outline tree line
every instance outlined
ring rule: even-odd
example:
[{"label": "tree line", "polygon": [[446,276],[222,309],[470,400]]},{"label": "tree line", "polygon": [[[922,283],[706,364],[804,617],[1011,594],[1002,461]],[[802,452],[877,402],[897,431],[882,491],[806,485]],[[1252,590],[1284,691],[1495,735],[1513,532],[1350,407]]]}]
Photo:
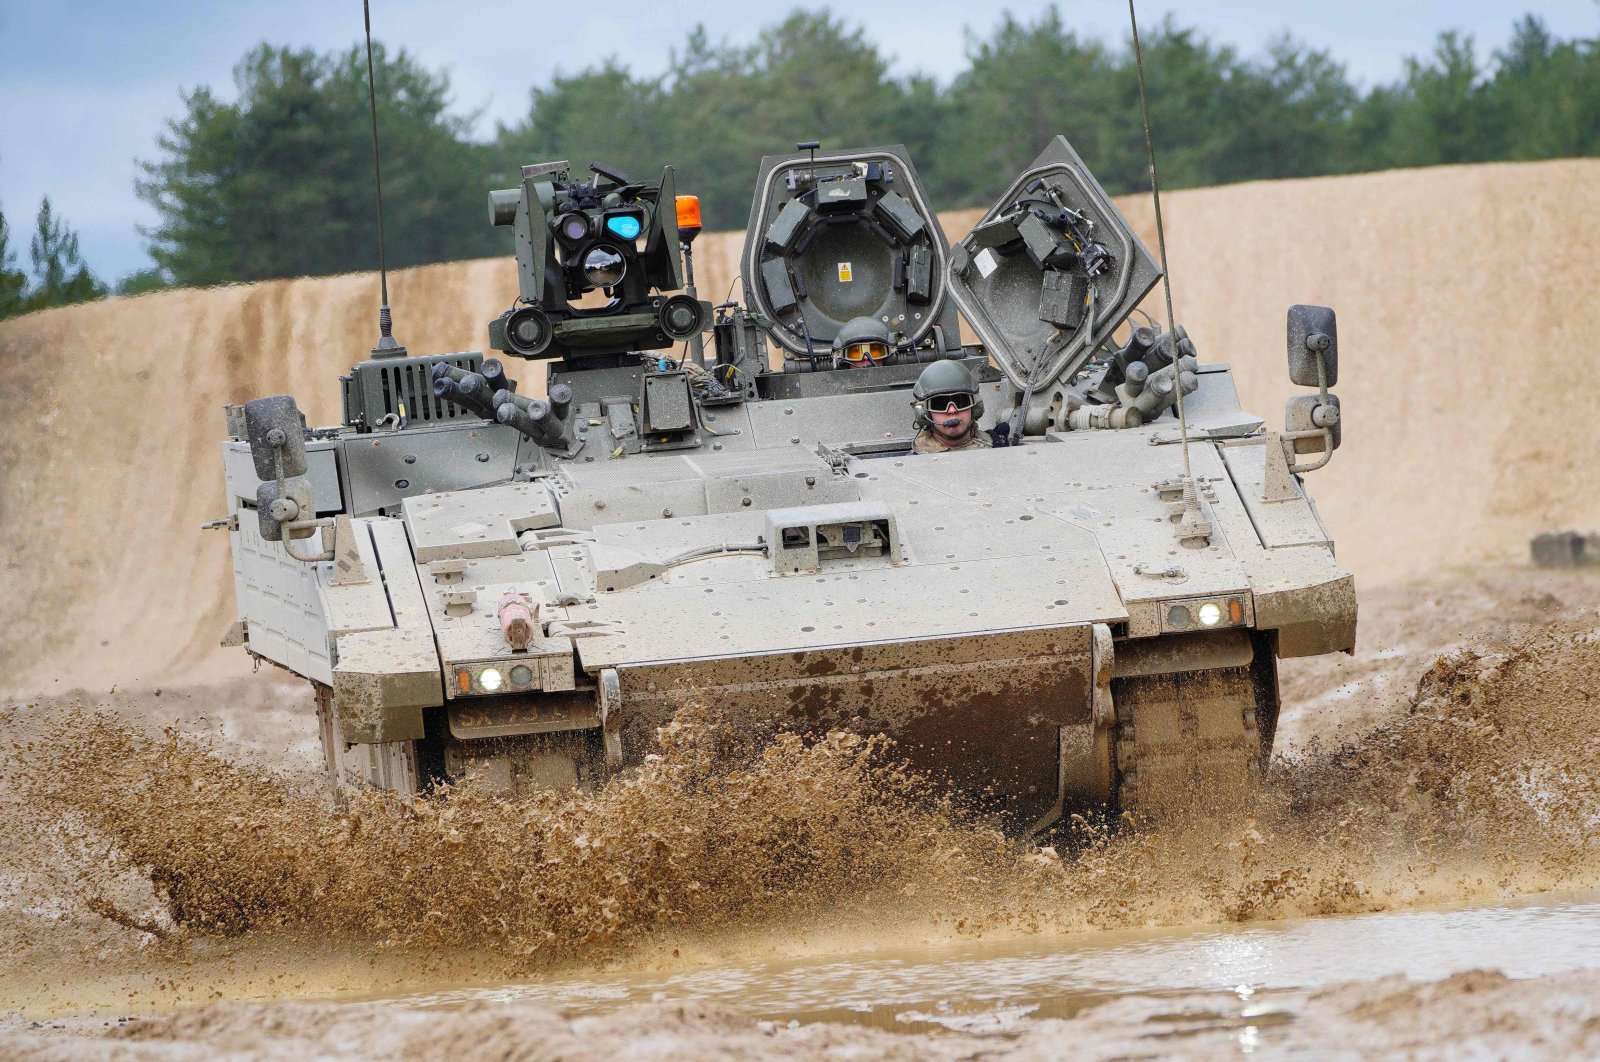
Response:
[{"label": "tree line", "polygon": [[29,243],[30,271],[19,267],[17,249],[12,246],[13,232],[4,215],[0,212],[0,319],[49,307],[92,300],[107,295],[107,287],[91,273],[81,256],[78,237],[55,212],[49,197],[41,201]]},{"label": "tree line", "polygon": [[[1076,32],[1053,7],[1031,22],[1007,15],[988,36],[971,38],[965,67],[943,83],[923,73],[897,77],[863,30],[826,11],[796,10],[746,44],[714,41],[703,25],[690,31],[660,75],[640,75],[613,59],[532,87],[525,116],[483,140],[473,138],[474,116],[454,111],[448,78],[405,53],[375,47],[389,264],[397,266],[506,253],[510,242],[485,221],[485,190],[515,184],[521,163],[566,157],[580,170],[594,160],[643,178],[673,163],[679,191],[699,194],[708,228],[743,227],[758,158],[813,138],[835,147],[904,142],[940,208],[986,205],[1055,133],[1065,133],[1113,194],[1144,189],[1148,183],[1132,46]],[[1144,34],[1145,68],[1163,183],[1172,188],[1422,165],[1600,155],[1600,45],[1593,39],[1557,40],[1538,17],[1526,15],[1503,48],[1485,56],[1459,31],[1440,34],[1430,55],[1408,59],[1398,81],[1362,90],[1334,55],[1283,34],[1258,55],[1246,55],[1170,18]],[[237,65],[233,100],[204,87],[186,93],[136,184],[159,220],[144,232],[155,267],[122,281],[121,291],[371,269],[377,257],[365,58],[360,48],[329,54],[262,44]]]}]

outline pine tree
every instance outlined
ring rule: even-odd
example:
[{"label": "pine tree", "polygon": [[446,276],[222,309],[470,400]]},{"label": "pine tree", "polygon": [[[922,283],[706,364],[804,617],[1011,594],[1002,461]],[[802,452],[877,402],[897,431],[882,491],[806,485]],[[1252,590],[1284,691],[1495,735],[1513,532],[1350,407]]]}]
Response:
[{"label": "pine tree", "polygon": [[16,253],[10,247],[10,230],[3,213],[0,211],[0,320],[24,312],[25,307],[24,296],[28,277],[19,269],[15,268]]},{"label": "pine tree", "polygon": [[78,235],[54,214],[48,195],[42,201],[30,247],[35,286],[26,301],[28,310],[88,301],[107,294],[106,286],[95,278],[81,258]]}]

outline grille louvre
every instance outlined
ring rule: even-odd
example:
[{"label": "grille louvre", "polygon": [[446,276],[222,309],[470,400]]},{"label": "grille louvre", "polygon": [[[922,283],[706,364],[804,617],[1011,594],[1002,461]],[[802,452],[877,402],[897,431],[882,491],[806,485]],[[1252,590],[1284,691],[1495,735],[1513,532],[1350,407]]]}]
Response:
[{"label": "grille louvre", "polygon": [[353,367],[350,375],[340,378],[345,400],[345,423],[352,426],[371,428],[388,415],[398,415],[403,402],[408,423],[430,423],[477,419],[476,415],[437,398],[433,393],[431,370],[433,365],[440,362],[468,371],[480,371],[483,360],[482,352],[461,352],[451,354],[365,361]]}]

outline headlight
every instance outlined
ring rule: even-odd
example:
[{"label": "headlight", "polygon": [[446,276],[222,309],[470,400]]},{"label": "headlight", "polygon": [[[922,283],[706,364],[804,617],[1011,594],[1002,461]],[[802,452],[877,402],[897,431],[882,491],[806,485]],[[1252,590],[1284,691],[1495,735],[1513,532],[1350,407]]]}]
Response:
[{"label": "headlight", "polygon": [[496,668],[490,667],[482,670],[478,675],[478,682],[482,689],[491,693],[497,691],[503,685],[503,674]]},{"label": "headlight", "polygon": [[1246,625],[1250,622],[1245,598],[1241,596],[1231,596],[1226,598],[1204,599],[1165,603],[1164,608],[1162,630],[1166,632],[1182,632],[1199,629],[1208,629]]},{"label": "headlight", "polygon": [[510,672],[510,676],[513,686],[520,688],[525,688],[531,686],[533,679],[532,669],[525,665],[520,664],[513,667]]}]

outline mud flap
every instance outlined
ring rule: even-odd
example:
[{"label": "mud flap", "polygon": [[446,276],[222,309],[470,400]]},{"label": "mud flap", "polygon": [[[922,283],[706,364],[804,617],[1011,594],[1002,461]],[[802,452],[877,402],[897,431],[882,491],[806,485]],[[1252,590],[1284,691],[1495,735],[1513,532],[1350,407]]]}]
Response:
[{"label": "mud flap", "polygon": [[347,744],[334,702],[332,687],[313,682],[321,741],[335,808],[344,808],[349,790],[365,788],[387,790],[409,795],[419,792],[419,775],[415,741],[402,741],[362,744]]},{"label": "mud flap", "polygon": [[621,716],[621,686],[617,671],[613,668],[607,668],[600,671],[598,695],[605,766],[608,771],[618,770],[622,767]]}]

